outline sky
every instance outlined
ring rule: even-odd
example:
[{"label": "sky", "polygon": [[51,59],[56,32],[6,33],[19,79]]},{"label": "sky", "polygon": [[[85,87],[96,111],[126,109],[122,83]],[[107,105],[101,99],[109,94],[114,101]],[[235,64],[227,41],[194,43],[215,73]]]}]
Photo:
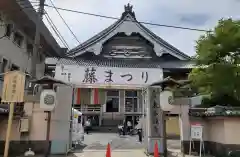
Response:
[{"label": "sky", "polygon": [[[240,0],[100,0],[52,0],[55,6],[68,9],[97,14],[108,16],[118,17],[120,18],[126,4],[129,3],[134,6],[132,7],[138,21],[150,22],[153,23],[186,27],[209,30],[214,28],[220,18],[228,18],[230,17],[236,19],[240,18]],[[98,33],[115,22],[117,20],[108,19],[64,11],[58,10],[63,17],[80,42],[80,44]],[[156,26],[144,25],[154,33],[181,51],[190,56],[195,55],[195,49],[196,41],[204,32],[176,29]],[[55,9],[45,6],[45,9],[60,32],[68,44],[70,48],[73,48],[79,44],[57,13]],[[63,45],[57,38],[45,18],[44,21],[60,45]],[[51,5],[50,0],[46,0],[45,4]]]}]

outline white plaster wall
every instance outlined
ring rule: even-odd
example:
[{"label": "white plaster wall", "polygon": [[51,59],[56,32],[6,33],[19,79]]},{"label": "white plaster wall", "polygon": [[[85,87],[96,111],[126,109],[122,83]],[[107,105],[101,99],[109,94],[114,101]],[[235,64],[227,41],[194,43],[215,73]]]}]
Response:
[{"label": "white plaster wall", "polygon": [[240,144],[240,136],[239,134],[240,126],[239,122],[240,118],[238,117],[215,117],[211,117],[206,119],[205,120],[200,118],[197,120],[191,120],[192,124],[193,122],[197,122],[203,125],[204,127],[203,137],[204,141],[210,141],[225,144]]},{"label": "white plaster wall", "polygon": [[210,121],[210,119],[206,121],[208,129],[208,132],[203,132],[206,134],[208,134],[207,141],[211,141],[219,143],[225,143],[226,139],[226,133],[224,128],[225,128],[224,120],[222,119],[211,119]]},{"label": "white plaster wall", "polygon": [[238,144],[239,146],[240,142],[240,133],[239,135],[240,129],[240,125],[239,121],[240,119],[238,118],[225,118],[224,120],[225,142],[227,144]]}]

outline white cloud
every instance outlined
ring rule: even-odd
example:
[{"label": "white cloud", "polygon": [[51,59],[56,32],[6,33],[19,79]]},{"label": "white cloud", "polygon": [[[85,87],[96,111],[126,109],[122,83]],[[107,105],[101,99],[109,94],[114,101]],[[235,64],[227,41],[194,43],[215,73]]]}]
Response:
[{"label": "white cloud", "polygon": [[[143,0],[131,0],[131,4],[132,4],[138,21],[145,21],[155,23],[171,25],[176,25],[186,27],[192,27],[202,29],[210,29],[214,27],[219,19],[223,17],[228,17],[239,18],[240,12],[239,8],[240,6],[240,1],[236,0],[203,0],[199,1],[193,0],[153,0],[149,1]],[[57,7],[60,7],[85,12],[105,15],[107,16],[120,17],[124,9],[124,5],[130,1],[128,0],[123,0],[119,1],[107,0],[103,1],[95,0],[52,0]],[[63,11],[59,11],[80,41],[83,42],[107,27],[112,24],[114,20],[85,15]],[[195,42],[202,33],[194,31],[176,29],[153,26],[146,26],[156,34],[177,48],[189,55],[194,55],[194,50]],[[45,7],[48,13],[71,48],[75,47],[79,44],[64,24],[61,19],[53,8]],[[50,1],[46,0],[46,4],[51,5]],[[195,22],[191,23],[192,18]],[[199,19],[194,19],[195,17]],[[202,19],[201,17],[206,17]]]}]

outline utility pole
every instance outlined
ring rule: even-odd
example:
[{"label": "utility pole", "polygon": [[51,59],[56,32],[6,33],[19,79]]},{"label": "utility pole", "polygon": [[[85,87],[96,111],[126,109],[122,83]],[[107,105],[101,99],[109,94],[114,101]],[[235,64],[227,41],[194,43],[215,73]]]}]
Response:
[{"label": "utility pole", "polygon": [[40,32],[41,26],[40,26],[44,13],[44,6],[45,0],[39,0],[39,5],[37,17],[36,22],[35,39],[34,38],[33,52],[31,62],[31,74],[33,78],[36,78],[36,71],[38,59],[38,54],[40,46]]}]

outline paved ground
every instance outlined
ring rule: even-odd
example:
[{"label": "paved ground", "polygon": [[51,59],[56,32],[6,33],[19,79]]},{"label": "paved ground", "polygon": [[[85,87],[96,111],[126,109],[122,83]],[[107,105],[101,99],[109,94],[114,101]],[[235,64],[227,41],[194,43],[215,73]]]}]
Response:
[{"label": "paved ground", "polygon": [[[146,155],[144,154],[142,150],[137,150],[139,149],[133,150],[133,149],[131,150],[114,150],[111,152],[111,156],[114,157],[136,157],[134,156],[139,157],[146,157]],[[104,157],[106,156],[106,152],[103,150],[94,151],[92,150],[88,150],[81,153],[76,153],[74,154],[78,157]]]},{"label": "paved ground", "polygon": [[[105,156],[107,144],[109,143],[111,147],[111,156],[114,157],[131,157],[135,156],[140,157],[147,157],[147,156],[144,152],[144,145],[141,143],[137,141],[137,137],[135,136],[130,136],[120,137],[115,133],[91,133],[93,134],[85,135],[84,145],[85,143],[85,148],[81,151],[75,151],[74,155],[78,157],[103,157]],[[180,141],[178,140],[168,140],[167,142],[169,153],[168,157],[183,157],[180,151]],[[192,156],[186,155],[184,157],[194,157]]]},{"label": "paved ground", "polygon": [[137,137],[127,136],[123,137],[125,136],[119,137],[117,134],[113,133],[92,133],[94,134],[86,135],[85,137],[84,144],[86,144],[87,145],[84,150],[90,150],[88,149],[95,150],[105,150],[108,143],[112,146],[111,147],[112,150],[117,149],[139,149],[143,148],[143,144],[142,144],[139,142],[137,142]]},{"label": "paved ground", "polygon": [[[130,136],[120,137],[115,133],[91,133],[93,134],[85,135],[84,145],[85,143],[86,146],[83,151],[76,151],[75,155],[78,157],[91,156],[100,157],[105,156],[106,148],[108,142],[111,146],[112,154],[113,157],[117,157],[121,155],[123,157],[130,157],[135,156],[142,157],[146,157],[145,153],[144,152],[144,145],[141,143],[137,141],[137,137],[135,136]],[[176,140],[168,140],[168,145],[171,150],[174,150],[173,156],[177,157],[180,153],[176,150],[180,150],[180,141]]]},{"label": "paved ground", "polygon": [[[93,134],[85,135],[84,145],[85,144],[87,145],[84,150],[90,150],[88,149],[95,150],[105,150],[108,143],[110,144],[112,149],[142,149],[144,148],[143,144],[137,141],[137,137],[135,136],[123,136],[119,137],[117,134],[113,133],[91,133]],[[174,149],[180,149],[180,141],[178,140],[168,140],[167,143],[169,148]]]},{"label": "paved ground", "polygon": [[[129,136],[123,137],[119,137],[117,134],[113,133],[91,133],[93,134],[85,135],[84,146],[83,146],[76,150],[74,154],[69,154],[68,157],[105,157],[106,155],[106,148],[108,143],[110,143],[111,147],[111,156],[114,157],[147,157],[147,156],[144,152],[144,145],[138,142],[137,141],[137,137]],[[183,157],[180,152],[180,141],[178,140],[168,140],[167,142],[168,146],[168,150],[170,150],[168,157]],[[51,155],[48,157],[67,157],[64,155]],[[185,155],[185,157],[192,157],[194,156]],[[38,157],[42,157],[44,156],[40,156]]]}]

